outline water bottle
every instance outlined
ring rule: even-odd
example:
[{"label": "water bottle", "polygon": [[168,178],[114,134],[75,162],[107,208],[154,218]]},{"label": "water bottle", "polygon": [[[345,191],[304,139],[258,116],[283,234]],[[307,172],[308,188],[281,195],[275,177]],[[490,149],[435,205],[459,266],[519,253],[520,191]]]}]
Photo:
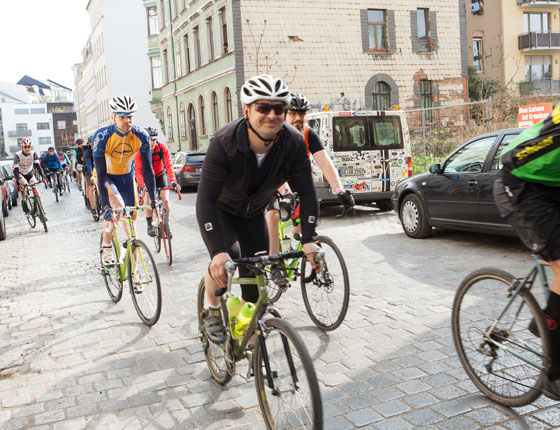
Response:
[{"label": "water bottle", "polygon": [[228,310],[228,315],[230,326],[234,326],[242,306],[240,299],[236,296],[232,296],[227,299],[226,305]]},{"label": "water bottle", "polygon": [[255,308],[254,303],[247,302],[243,304],[237,318],[237,322],[234,330],[233,337],[236,339],[242,338],[245,333],[253,315]]},{"label": "water bottle", "polygon": [[282,252],[287,252],[291,250],[291,238],[285,235],[282,240]]}]

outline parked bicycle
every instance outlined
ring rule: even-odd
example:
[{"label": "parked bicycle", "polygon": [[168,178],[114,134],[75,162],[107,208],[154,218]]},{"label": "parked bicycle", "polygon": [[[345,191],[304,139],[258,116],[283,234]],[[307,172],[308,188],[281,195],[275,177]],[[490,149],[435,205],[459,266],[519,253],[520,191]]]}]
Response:
[{"label": "parked bicycle", "polygon": [[[324,250],[326,257],[325,279],[318,278],[305,257],[284,259],[284,266],[289,281],[295,281],[300,280],[301,290],[304,304],[308,314],[315,325],[325,331],[332,331],[339,327],[344,320],[349,306],[350,288],[348,271],[342,253],[332,239],[324,235],[315,235],[314,240]],[[280,210],[279,233],[280,248],[281,252],[303,251],[300,233],[294,233],[294,227],[300,224],[299,201],[296,192],[291,198],[280,202]],[[272,276],[267,272],[267,286],[271,303],[275,303],[290,285],[282,286],[276,285],[272,280]]]},{"label": "parked bicycle", "polygon": [[[156,208],[158,215],[156,219],[160,222],[152,223],[156,230],[156,234],[153,238],[157,254],[162,250],[162,242],[166,257],[167,263],[170,267],[173,261],[172,252],[172,235],[169,223],[169,217],[166,209],[161,203],[160,193],[164,190],[176,190],[179,200],[181,200],[181,194],[176,188],[172,187],[157,188],[158,200],[159,202]],[[143,187],[140,198],[140,204],[143,204],[144,196],[146,191]]]},{"label": "parked bicycle", "polygon": [[123,245],[127,250],[122,256],[117,231],[117,220],[113,218],[115,229],[113,230],[112,241],[113,254],[116,264],[104,265],[101,258],[102,274],[110,297],[115,303],[119,302],[123,293],[123,282],[128,279],[132,301],[139,316],[144,324],[151,326],[157,323],[161,313],[162,299],[160,280],[155,261],[146,244],[140,240],[136,238],[131,216],[132,212],[148,208],[150,206],[127,206],[123,208],[116,208],[112,210],[114,215],[121,213],[121,219],[126,225],[127,237]]},{"label": "parked bicycle", "polygon": [[37,189],[39,182],[35,182],[27,184],[26,189],[26,196],[27,206],[29,211],[26,215],[27,220],[31,228],[35,228],[36,224],[37,217],[43,225],[45,232],[48,232],[47,219],[39,193]]},{"label": "parked bicycle", "polygon": [[[267,429],[294,428],[323,429],[322,401],[316,375],[311,358],[303,340],[291,324],[281,318],[277,311],[270,307],[266,286],[266,271],[273,262],[293,258],[303,258],[303,252],[299,251],[269,256],[265,255],[239,259],[227,262],[225,268],[228,279],[227,287],[218,289],[215,294],[220,297],[220,307],[225,327],[225,343],[221,345],[212,342],[208,337],[204,324],[204,318],[208,311],[204,279],[199,284],[197,304],[199,331],[207,364],[214,380],[219,384],[223,385],[230,381],[235,372],[236,362],[246,358],[249,362],[248,379],[253,372],[260,407]],[[235,320],[230,320],[227,304],[232,284],[257,284],[259,297],[245,333],[240,337],[235,329]],[[238,265],[244,265],[250,268],[255,276],[250,278],[233,278],[234,273]],[[321,250],[316,256],[320,266],[324,267],[324,254]],[[250,339],[255,343],[254,347],[248,347]],[[264,319],[265,314],[270,314],[271,318]],[[318,276],[322,277],[326,274],[322,272]]]},{"label": "parked bicycle", "polygon": [[483,268],[473,272],[463,280],[455,296],[452,311],[452,330],[454,343],[460,360],[468,376],[480,391],[494,401],[505,406],[516,407],[527,405],[539,397],[546,382],[548,368],[550,364],[549,335],[544,314],[531,291],[535,283],[540,283],[546,300],[550,289],[544,267],[548,265],[535,255],[535,263],[525,278],[516,278],[508,272],[493,268]]}]

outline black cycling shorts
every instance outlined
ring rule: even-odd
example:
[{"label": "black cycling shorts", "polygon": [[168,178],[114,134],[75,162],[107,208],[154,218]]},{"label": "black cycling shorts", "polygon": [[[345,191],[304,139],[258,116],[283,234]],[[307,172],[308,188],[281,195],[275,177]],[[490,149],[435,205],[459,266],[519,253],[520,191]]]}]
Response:
[{"label": "black cycling shorts", "polygon": [[157,176],[155,177],[156,181],[156,188],[164,188],[169,186],[169,183],[168,178],[166,174],[161,174],[163,175]]},{"label": "black cycling shorts", "polygon": [[[217,209],[220,225],[224,240],[229,254],[232,259],[254,256],[257,252],[266,251],[268,254],[268,233],[264,213],[251,218],[242,218],[228,213],[218,208]],[[258,292],[257,285],[241,285],[242,297],[245,301],[256,303],[258,296]],[[239,266],[239,276],[253,276],[253,273],[245,266]],[[207,243],[207,248],[210,248]]]},{"label": "black cycling shorts", "polygon": [[507,219],[514,228],[525,245],[534,253],[540,255],[548,261],[560,260],[560,188],[522,181],[507,174],[503,180],[497,180],[494,186],[494,195],[499,212]]}]

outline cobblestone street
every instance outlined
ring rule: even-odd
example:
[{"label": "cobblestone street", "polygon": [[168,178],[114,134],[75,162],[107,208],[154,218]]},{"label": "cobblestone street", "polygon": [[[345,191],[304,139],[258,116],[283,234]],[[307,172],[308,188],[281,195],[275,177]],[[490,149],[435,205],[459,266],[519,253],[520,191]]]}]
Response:
[{"label": "cobblestone street", "polygon": [[[238,363],[237,375],[223,388],[212,381],[197,336],[195,290],[209,258],[199,233],[194,208],[196,193],[183,193],[181,202],[172,196],[173,266],[167,267],[164,254],[155,255],[163,288],[163,310],[159,322],[151,328],[144,326],[135,311],[127,287],[122,300],[116,305],[110,300],[100,274],[98,249],[101,223],[95,223],[83,206],[83,198],[73,183],[71,192],[55,204],[53,195],[42,188],[48,219],[49,232],[29,227],[18,205],[6,220],[8,238],[0,243],[0,429],[72,429],[264,429],[253,380],[246,381],[247,362]],[[344,254],[351,281],[351,301],[345,324],[327,335],[316,328],[308,317],[296,284],[279,300],[278,309],[298,330],[308,345],[320,383],[327,429],[520,429],[560,428],[559,405],[543,396],[529,406],[514,409],[502,408],[479,393],[467,377],[455,354],[450,327],[451,304],[458,284],[472,269],[494,265],[521,277],[533,261],[517,239],[452,232],[436,231],[430,239],[413,240],[405,236],[394,213],[361,207],[341,220],[335,219],[338,209],[323,210],[319,232],[333,238]],[[139,223],[140,238],[153,250],[143,219]]]}]

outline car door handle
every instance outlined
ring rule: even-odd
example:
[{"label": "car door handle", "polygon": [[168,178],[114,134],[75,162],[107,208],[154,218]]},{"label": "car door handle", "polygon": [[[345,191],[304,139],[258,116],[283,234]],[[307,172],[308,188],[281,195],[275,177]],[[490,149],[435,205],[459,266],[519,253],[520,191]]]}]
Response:
[{"label": "car door handle", "polygon": [[476,179],[472,179],[470,180],[469,180],[467,184],[470,186],[476,186],[478,183]]}]

